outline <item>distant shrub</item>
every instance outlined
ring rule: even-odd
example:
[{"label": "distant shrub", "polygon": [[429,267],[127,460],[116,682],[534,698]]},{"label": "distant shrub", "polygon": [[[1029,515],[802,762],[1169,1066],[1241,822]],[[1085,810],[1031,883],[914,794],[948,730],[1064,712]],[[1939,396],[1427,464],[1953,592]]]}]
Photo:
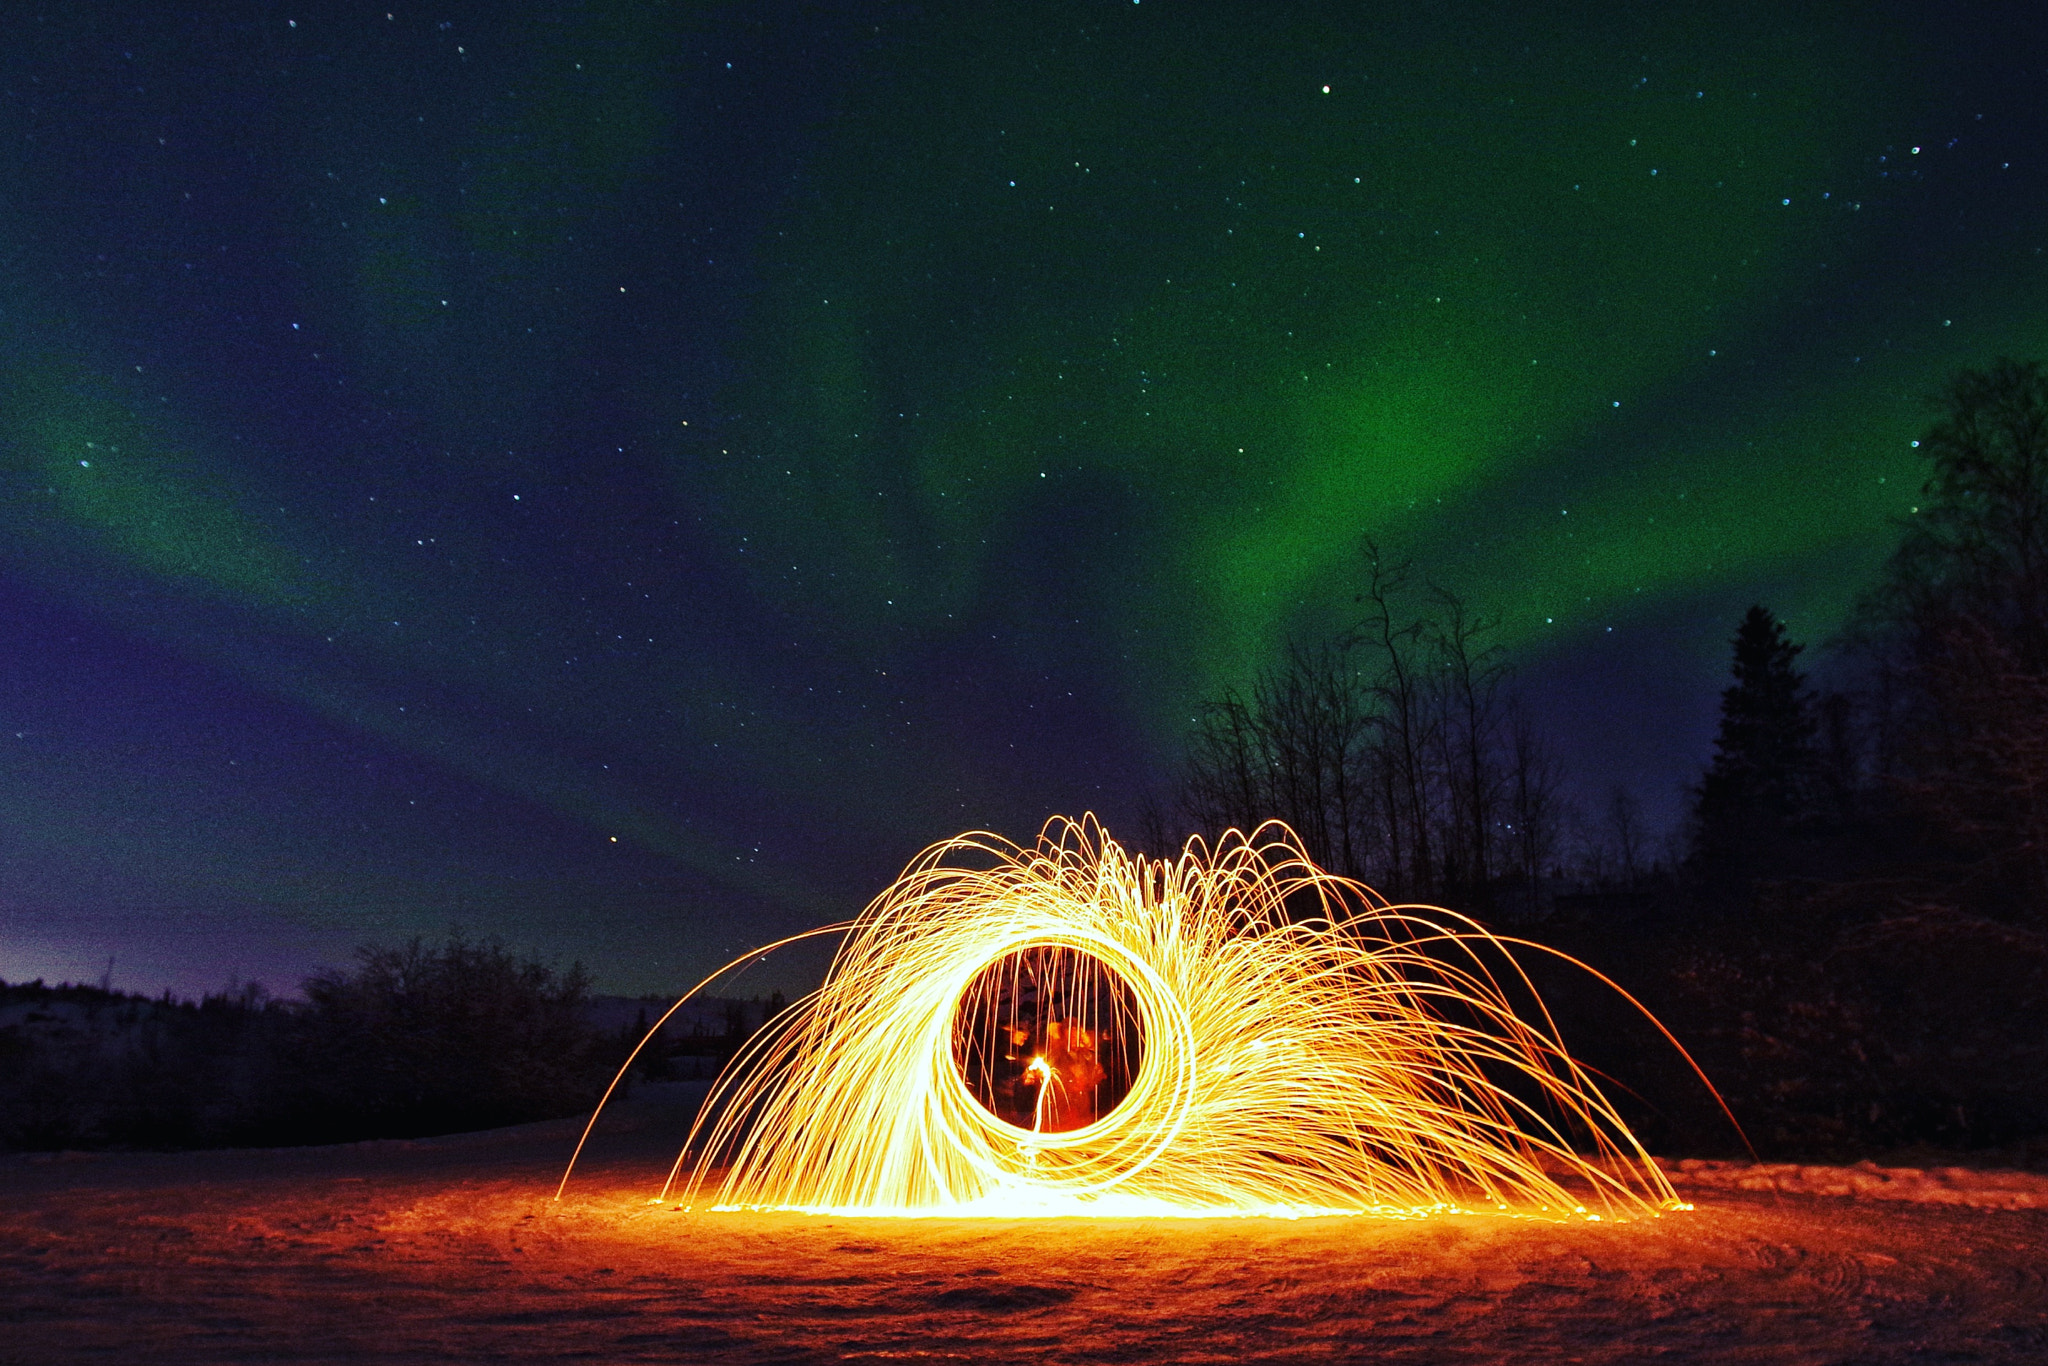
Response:
[{"label": "distant shrub", "polygon": [[[1586,927],[1560,945],[1605,969],[1667,1025],[1704,1068],[1761,1155],[1772,1160],[1847,1160],[1915,1148],[2048,1152],[2048,934],[1942,906],[1839,884],[1772,884],[1753,917],[1623,930]],[[1660,1036],[1571,973],[1545,975],[1544,996],[1581,1061],[1627,1083],[1615,1096],[1634,1128],[1657,1152],[1739,1157],[1742,1142]]]},{"label": "distant shrub", "polygon": [[579,966],[563,972],[457,934],[438,945],[415,939],[397,948],[364,947],[349,970],[326,970],[305,981],[305,1002],[277,1001],[253,986],[192,1002],[126,996],[93,986],[0,985],[0,1147],[19,1149],[297,1145],[456,1132],[570,1114],[593,1103],[624,1051],[587,1019],[588,980]]},{"label": "distant shrub", "polygon": [[192,1002],[135,997],[85,985],[48,986],[39,981],[0,987],[0,1147],[36,1149],[106,1147],[186,1147],[229,1140],[268,1104],[265,1091],[270,1046],[289,1024],[289,1008],[252,986]]},{"label": "distant shrub", "polygon": [[305,980],[307,1003],[286,1053],[299,1124],[335,1138],[428,1134],[482,1128],[565,1114],[592,1103],[614,1061],[586,1017],[589,980],[579,965],[561,974],[539,962],[517,959],[496,942],[473,942],[457,935],[434,947],[417,938],[398,948],[360,948],[353,971],[328,970]]},{"label": "distant shrub", "polygon": [[1702,949],[1677,974],[1678,1013],[1694,1022],[1699,1042],[1726,1094],[1760,1146],[1790,1156],[1851,1154],[1915,1143],[1965,1149],[2006,1145],[2048,1133],[2048,1032],[2039,1024],[2048,1005],[2048,936],[1937,906],[1926,906],[1842,929],[1802,952],[1794,946]]}]

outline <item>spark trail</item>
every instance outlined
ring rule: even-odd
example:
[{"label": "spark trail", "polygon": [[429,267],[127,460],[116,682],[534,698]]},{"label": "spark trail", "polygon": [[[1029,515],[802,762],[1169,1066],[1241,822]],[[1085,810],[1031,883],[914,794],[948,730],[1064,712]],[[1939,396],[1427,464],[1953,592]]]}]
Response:
[{"label": "spark trail", "polygon": [[1671,1186],[1582,1066],[1571,1058],[1510,948],[1536,949],[1441,908],[1391,905],[1362,885],[1316,868],[1284,825],[1190,842],[1174,860],[1128,854],[1091,818],[1051,821],[1030,849],[984,833],[930,847],[852,925],[823,987],[762,1029],[718,1080],[662,1193],[715,1207],[893,1215],[1425,1213],[1463,1208],[1598,1219],[1680,1208]]}]

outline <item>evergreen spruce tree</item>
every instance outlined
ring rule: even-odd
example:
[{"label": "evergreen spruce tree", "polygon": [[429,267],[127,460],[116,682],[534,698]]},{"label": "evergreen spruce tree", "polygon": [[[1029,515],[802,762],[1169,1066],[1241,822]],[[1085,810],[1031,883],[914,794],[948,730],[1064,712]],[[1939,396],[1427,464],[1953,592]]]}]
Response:
[{"label": "evergreen spruce tree", "polygon": [[1763,605],[1749,608],[1733,640],[1733,685],[1724,691],[1714,757],[1695,794],[1694,861],[1718,872],[1759,870],[1774,862],[1797,823],[1812,807],[1817,769],[1814,746],[1816,725],[1810,700],[1794,663],[1802,647],[1787,640],[1783,624]]}]

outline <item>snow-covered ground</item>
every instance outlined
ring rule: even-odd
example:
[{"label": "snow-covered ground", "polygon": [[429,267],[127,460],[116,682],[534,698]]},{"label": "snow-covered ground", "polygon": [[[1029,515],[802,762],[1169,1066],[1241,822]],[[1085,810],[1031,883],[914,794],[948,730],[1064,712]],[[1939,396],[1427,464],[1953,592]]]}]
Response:
[{"label": "snow-covered ground", "polygon": [[[577,1126],[563,1121],[477,1135],[324,1149],[0,1158],[0,1364],[137,1359],[165,1363],[562,1360],[714,1362],[1019,1360],[1140,1362],[1357,1359],[1410,1362],[1836,1362],[2048,1360],[2048,1211],[1903,1197],[1915,1179],[1858,1169],[1697,1167],[1675,1173],[1698,1208],[1633,1225],[1556,1224],[1494,1218],[1038,1222],[690,1215],[652,1203],[697,1088],[646,1087],[606,1125],[564,1202],[550,1197]],[[2043,1178],[1920,1172],[1921,1190],[2036,1194]]]},{"label": "snow-covered ground", "polygon": [[1674,1181],[1687,1192],[1775,1192],[1812,1196],[1843,1197],[1859,1200],[1966,1206],[1985,1209],[2048,1211],[2048,1174],[1946,1166],[1931,1168],[1881,1166],[1868,1161],[1845,1167],[1779,1163],[1747,1163],[1688,1159],[1667,1165]]}]

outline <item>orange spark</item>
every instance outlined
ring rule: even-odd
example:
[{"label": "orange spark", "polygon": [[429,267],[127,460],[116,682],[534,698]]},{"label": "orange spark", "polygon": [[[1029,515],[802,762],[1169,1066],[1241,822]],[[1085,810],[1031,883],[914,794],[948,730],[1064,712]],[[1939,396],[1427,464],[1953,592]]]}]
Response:
[{"label": "orange spark", "polygon": [[[1414,1214],[1472,1208],[1588,1218],[1639,1215],[1679,1207],[1672,1187],[1582,1066],[1569,1056],[1508,944],[1470,919],[1438,908],[1390,905],[1362,885],[1316,868],[1284,825],[1189,842],[1175,860],[1128,854],[1090,817],[1050,822],[1032,849],[978,833],[930,847],[853,924],[824,985],[756,1036],[716,1084],[669,1179],[673,1186],[692,1148],[700,1159],[683,1184],[683,1202],[695,1203],[714,1170],[725,1169],[714,1209],[789,1209],[846,1214]],[[1026,1127],[1020,1085],[1036,1090]],[[1504,983],[1532,1005],[1518,1015]]]}]

